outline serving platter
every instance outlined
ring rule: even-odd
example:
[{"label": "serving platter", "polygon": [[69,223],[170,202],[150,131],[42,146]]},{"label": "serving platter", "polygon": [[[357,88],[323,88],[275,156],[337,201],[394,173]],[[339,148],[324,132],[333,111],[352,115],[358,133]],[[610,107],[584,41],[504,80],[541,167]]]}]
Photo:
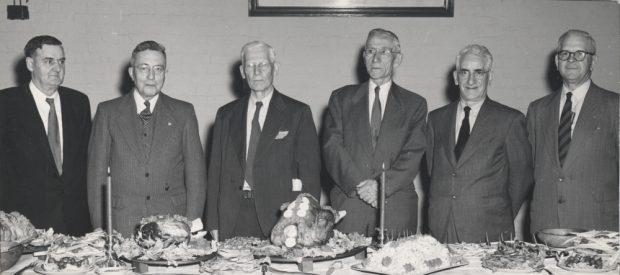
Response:
[{"label": "serving platter", "polygon": [[[324,261],[341,259],[353,256],[365,251],[367,246],[360,246],[336,255],[332,257],[330,256],[303,257],[302,259],[307,260],[314,262],[320,262]],[[297,258],[287,258],[280,256],[269,256],[272,263],[297,263],[299,262]],[[261,255],[255,255],[254,258],[263,258],[267,256]]]},{"label": "serving platter", "polygon": [[600,269],[596,269],[594,268],[590,269],[580,268],[574,268],[568,267],[560,263],[558,263],[557,266],[562,269],[573,272],[588,273],[603,273],[615,270],[617,269],[617,266],[611,267],[604,267]]},{"label": "serving platter", "polygon": [[206,261],[216,256],[217,252],[213,252],[207,255],[197,256],[195,259],[189,260],[170,261],[166,260],[145,260],[136,258],[134,259],[128,259],[122,256],[121,259],[128,262],[135,263],[145,264],[151,266],[183,266],[188,265],[197,264],[201,262]]},{"label": "serving platter", "polygon": [[48,271],[44,269],[42,265],[37,265],[33,270],[37,273],[47,275],[77,275],[86,274],[95,270],[95,266],[91,266],[87,269],[81,270],[68,270],[52,271]]},{"label": "serving platter", "polygon": [[[389,273],[385,273],[364,267],[362,263],[358,263],[351,266],[351,269],[362,272],[374,274],[385,275],[390,275]],[[460,267],[465,266],[469,264],[467,261],[461,261],[461,262],[457,264],[453,264],[449,266],[437,269],[432,270],[421,274],[424,274],[422,275],[431,274],[437,272],[443,271]]]}]

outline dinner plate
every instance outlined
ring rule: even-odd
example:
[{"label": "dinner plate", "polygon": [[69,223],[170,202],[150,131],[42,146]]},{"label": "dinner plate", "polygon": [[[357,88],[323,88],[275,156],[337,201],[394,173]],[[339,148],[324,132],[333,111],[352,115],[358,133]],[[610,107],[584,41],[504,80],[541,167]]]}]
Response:
[{"label": "dinner plate", "polygon": [[[362,263],[358,263],[351,266],[351,269],[362,272],[374,274],[385,275],[390,275],[389,273],[385,273],[378,271],[370,269],[365,268]],[[435,269],[421,274],[423,274],[424,275],[446,270],[456,268],[463,266],[470,264],[469,263],[465,261],[460,261],[462,262],[458,264],[454,264],[443,268]]]},{"label": "dinner plate", "polygon": [[556,265],[562,269],[573,272],[590,273],[602,273],[615,270],[616,268],[617,270],[617,266],[611,267],[607,267],[600,269],[590,269],[578,268],[574,268],[568,267],[559,263]]},{"label": "dinner plate", "polygon": [[189,260],[167,261],[169,260],[153,260],[131,259],[127,259],[121,256],[121,259],[129,262],[133,262],[146,264],[152,266],[180,266],[196,264],[201,262],[206,261],[216,256],[217,252],[213,252],[206,255],[196,257],[195,259]]},{"label": "dinner plate", "polygon": [[93,271],[96,267],[92,266],[85,270],[74,270],[48,271],[44,270],[42,265],[37,265],[33,270],[38,273],[40,274],[49,275],[77,275],[86,274]]},{"label": "dinner plate", "polygon": [[[360,246],[339,254],[335,255],[334,257],[328,256],[304,257],[302,259],[307,259],[313,262],[318,262],[332,260],[341,259],[356,255],[361,252],[365,251],[366,246]],[[279,256],[269,256],[272,263],[298,263],[297,258],[287,258]],[[267,256],[261,255],[255,255],[255,258],[263,258]]]},{"label": "dinner plate", "polygon": [[496,269],[495,272],[512,273],[532,273],[539,272],[536,270],[531,268],[529,269]]}]

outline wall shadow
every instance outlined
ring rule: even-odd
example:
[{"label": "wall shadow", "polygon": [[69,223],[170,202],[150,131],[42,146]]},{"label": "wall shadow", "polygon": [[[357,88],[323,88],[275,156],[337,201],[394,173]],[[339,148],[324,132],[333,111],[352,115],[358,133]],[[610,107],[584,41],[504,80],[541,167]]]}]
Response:
[{"label": "wall shadow", "polygon": [[230,69],[230,73],[232,77],[230,84],[230,90],[237,100],[238,99],[244,96],[249,93],[250,89],[246,81],[242,77],[239,69],[241,65],[241,60],[239,60],[234,63]]},{"label": "wall shadow", "polygon": [[14,86],[18,86],[24,84],[28,84],[31,79],[31,74],[26,65],[26,58],[23,56],[19,56],[19,57],[15,59],[13,63],[14,79]]},{"label": "wall shadow", "polygon": [[125,95],[131,92],[134,86],[133,81],[130,76],[128,72],[128,71],[131,66],[130,61],[126,61],[121,67],[120,74],[120,78],[119,76],[120,81],[117,87],[119,92],[121,96]]},{"label": "wall shadow", "polygon": [[368,80],[368,75],[364,61],[363,56],[364,46],[361,46],[358,51],[356,67],[355,65],[355,74],[357,81],[357,83],[362,83]]},{"label": "wall shadow", "polygon": [[460,94],[459,88],[455,83],[453,75],[453,73],[456,69],[456,65],[452,65],[447,71],[445,75],[445,82],[444,82],[446,86],[444,88],[444,99],[446,99],[449,103],[457,101],[459,98],[459,92]]},{"label": "wall shadow", "polygon": [[552,93],[552,92],[560,90],[563,84],[562,78],[559,72],[556,67],[555,62],[555,48],[547,55],[547,66],[546,70],[545,77],[547,88],[548,93]]}]

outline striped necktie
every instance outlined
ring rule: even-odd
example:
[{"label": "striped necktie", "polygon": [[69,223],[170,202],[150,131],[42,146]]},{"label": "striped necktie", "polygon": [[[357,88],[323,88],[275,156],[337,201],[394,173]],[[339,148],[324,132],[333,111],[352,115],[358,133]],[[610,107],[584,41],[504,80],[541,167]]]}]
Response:
[{"label": "striped necktie", "polygon": [[574,112],[572,112],[572,103],[571,99],[572,93],[568,92],[566,95],[566,100],[563,108],[561,114],[558,131],[558,154],[561,167],[564,165],[564,161],[567,155],[570,146],[571,138],[571,128],[573,121],[574,116]]}]

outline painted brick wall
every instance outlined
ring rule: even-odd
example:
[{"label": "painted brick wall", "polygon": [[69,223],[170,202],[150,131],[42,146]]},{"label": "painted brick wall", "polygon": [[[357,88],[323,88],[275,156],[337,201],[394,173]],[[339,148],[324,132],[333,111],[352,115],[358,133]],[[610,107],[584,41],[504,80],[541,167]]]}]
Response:
[{"label": "painted brick wall", "polygon": [[[239,80],[238,67],[240,46],[252,40],[263,40],[275,47],[281,67],[275,86],[281,91],[310,105],[318,127],[331,91],[343,85],[358,82],[359,54],[370,28],[381,27],[394,31],[400,37],[405,59],[394,77],[397,83],[426,97],[431,110],[448,103],[447,91],[452,89],[451,72],[456,52],[469,43],[480,43],[488,46],[494,56],[495,78],[490,89],[490,97],[525,112],[529,102],[548,93],[548,77],[554,70],[549,61],[559,35],[569,28],[583,29],[592,33],[598,44],[598,60],[595,64],[594,81],[601,86],[617,91],[620,83],[620,5],[612,1],[474,0],[456,0],[454,18],[399,18],[267,17],[248,17],[247,0],[32,0],[28,3],[31,19],[26,21],[7,20],[2,12],[0,22],[0,87],[15,86],[23,77],[23,47],[28,39],[37,34],[52,34],[63,41],[67,58],[67,71],[64,85],[81,90],[90,97],[93,113],[99,102],[119,96],[119,90],[128,83],[127,64],[133,47],[142,40],[153,39],[167,46],[169,71],[164,89],[170,95],[193,103],[196,109],[204,145],[218,107],[234,99],[237,94],[234,90]],[[2,0],[2,4],[11,5],[13,0]]]}]

